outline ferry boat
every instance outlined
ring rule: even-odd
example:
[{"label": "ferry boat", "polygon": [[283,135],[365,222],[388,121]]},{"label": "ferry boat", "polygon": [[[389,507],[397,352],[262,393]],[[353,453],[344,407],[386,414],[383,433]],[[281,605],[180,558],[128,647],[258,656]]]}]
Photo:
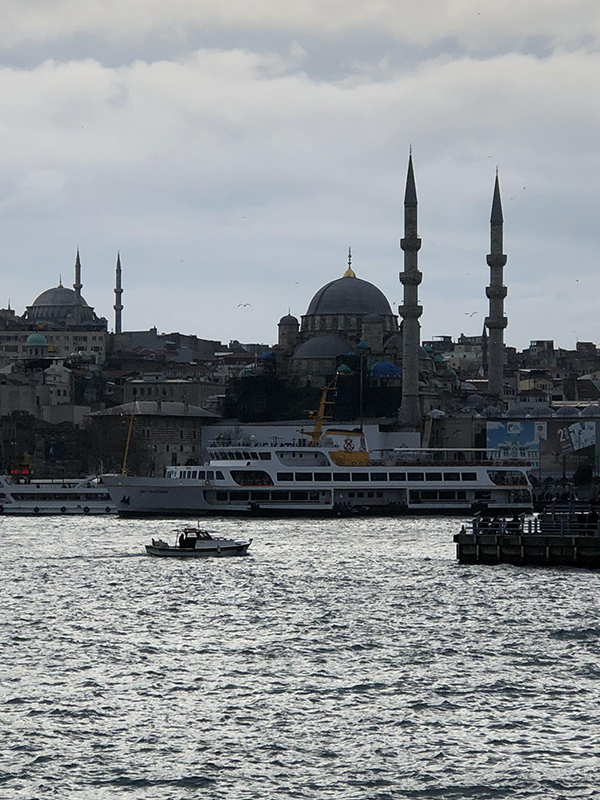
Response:
[{"label": "ferry boat", "polygon": [[117,511],[106,488],[98,478],[56,480],[39,480],[34,478],[20,479],[5,475],[0,475],[0,515],[29,515],[33,516],[83,514],[113,514]]},{"label": "ferry boat", "polygon": [[532,490],[525,463],[506,460],[491,450],[423,449],[400,448],[388,451],[369,452],[364,432],[359,429],[323,428],[328,387],[324,392],[313,430],[300,432],[301,439],[279,444],[257,443],[254,437],[236,441],[219,437],[208,445],[208,462],[202,466],[176,466],[167,468],[164,477],[158,478],[106,475],[102,478],[119,513],[125,515],[260,515],[429,514],[469,514],[481,511],[497,514],[519,514],[533,511]]}]

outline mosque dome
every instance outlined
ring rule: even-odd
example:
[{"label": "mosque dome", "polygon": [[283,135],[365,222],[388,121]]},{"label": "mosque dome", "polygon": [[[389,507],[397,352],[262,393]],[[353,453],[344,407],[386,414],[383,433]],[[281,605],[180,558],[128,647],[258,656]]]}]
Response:
[{"label": "mosque dome", "polygon": [[330,282],[317,291],[310,303],[306,315],[310,316],[336,314],[358,314],[365,315],[376,314],[386,316],[392,316],[393,312],[384,294],[372,283],[356,277],[352,273]]},{"label": "mosque dome", "polygon": [[339,336],[335,335],[325,335],[323,336],[316,336],[301,344],[296,350],[294,354],[294,358],[334,358],[348,353],[352,346],[346,340]]},{"label": "mosque dome", "polygon": [[373,378],[382,379],[398,377],[402,377],[402,370],[393,363],[386,361],[379,361],[372,367],[371,374]]},{"label": "mosque dome", "polygon": [[281,318],[278,324],[281,325],[298,326],[299,322],[297,318],[291,314],[287,314]]},{"label": "mosque dome", "polygon": [[47,347],[48,343],[46,338],[42,333],[34,332],[28,336],[25,344],[29,347],[33,346],[38,347]]},{"label": "mosque dome", "polygon": [[82,297],[78,299],[75,291],[59,284],[59,286],[51,288],[41,293],[33,302],[32,307],[45,306],[74,306],[78,304],[87,307],[88,305]]}]

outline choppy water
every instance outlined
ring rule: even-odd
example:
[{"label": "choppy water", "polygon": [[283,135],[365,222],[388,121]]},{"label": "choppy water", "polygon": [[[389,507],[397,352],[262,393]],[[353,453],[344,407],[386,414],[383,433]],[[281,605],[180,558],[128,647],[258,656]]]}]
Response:
[{"label": "choppy water", "polygon": [[459,566],[454,559],[455,520],[212,521],[212,530],[254,536],[250,558],[183,562],[152,559],[142,555],[144,542],[174,527],[174,523],[109,519],[9,520],[0,521],[0,798],[111,798],[343,799],[578,798],[600,796],[600,747],[598,574],[588,571]]}]

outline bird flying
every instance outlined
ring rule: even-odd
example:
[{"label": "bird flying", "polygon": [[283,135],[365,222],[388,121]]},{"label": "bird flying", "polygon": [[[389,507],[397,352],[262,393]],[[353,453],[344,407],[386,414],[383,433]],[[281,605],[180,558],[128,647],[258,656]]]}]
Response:
[{"label": "bird flying", "polygon": [[465,312],[465,315],[469,315],[467,316],[471,317],[478,313],[479,312],[475,312],[477,311],[469,313],[470,312]]},{"label": "bird flying", "polygon": [[244,307],[251,306],[251,304],[249,303],[240,303],[239,302],[238,307]]}]

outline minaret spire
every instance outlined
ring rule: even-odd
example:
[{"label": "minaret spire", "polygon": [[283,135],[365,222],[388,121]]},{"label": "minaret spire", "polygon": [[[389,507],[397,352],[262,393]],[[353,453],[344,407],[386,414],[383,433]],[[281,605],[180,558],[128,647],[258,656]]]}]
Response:
[{"label": "minaret spire", "polygon": [[115,323],[114,330],[115,334],[120,334],[122,331],[122,313],[123,309],[122,298],[123,291],[122,286],[122,272],[120,258],[120,252],[118,251],[117,256],[116,267],[115,298],[115,303],[114,307],[115,313]]},{"label": "minaret spire", "polygon": [[488,364],[488,392],[502,399],[503,389],[504,367],[504,330],[507,326],[508,320],[504,313],[504,300],[507,295],[507,289],[503,282],[503,269],[508,258],[503,252],[503,217],[499,182],[498,169],[496,172],[490,221],[490,253],[487,257],[487,263],[490,268],[490,285],[486,287],[486,295],[489,300],[489,314],[484,321],[489,333],[489,337],[487,346]]},{"label": "minaret spire", "polygon": [[72,285],[78,298],[82,297],[81,296],[82,283],[81,280],[81,265],[79,248],[77,248],[76,258],[75,263],[75,283]]},{"label": "minaret spire", "polygon": [[402,318],[403,354],[402,398],[399,417],[400,425],[407,430],[421,430],[421,412],[419,394],[419,375],[420,317],[423,309],[418,300],[418,287],[422,279],[422,274],[418,269],[418,252],[421,246],[421,240],[418,235],[417,196],[411,148],[409,156],[404,203],[404,236],[401,240],[401,247],[404,252],[404,271],[400,273],[399,279],[403,286],[403,304],[397,309]]},{"label": "minaret spire", "polygon": [[73,285],[75,292],[74,320],[77,325],[80,325],[82,320],[82,302],[81,291],[82,287],[81,274],[81,265],[79,247],[77,250],[75,264],[75,281]]}]

